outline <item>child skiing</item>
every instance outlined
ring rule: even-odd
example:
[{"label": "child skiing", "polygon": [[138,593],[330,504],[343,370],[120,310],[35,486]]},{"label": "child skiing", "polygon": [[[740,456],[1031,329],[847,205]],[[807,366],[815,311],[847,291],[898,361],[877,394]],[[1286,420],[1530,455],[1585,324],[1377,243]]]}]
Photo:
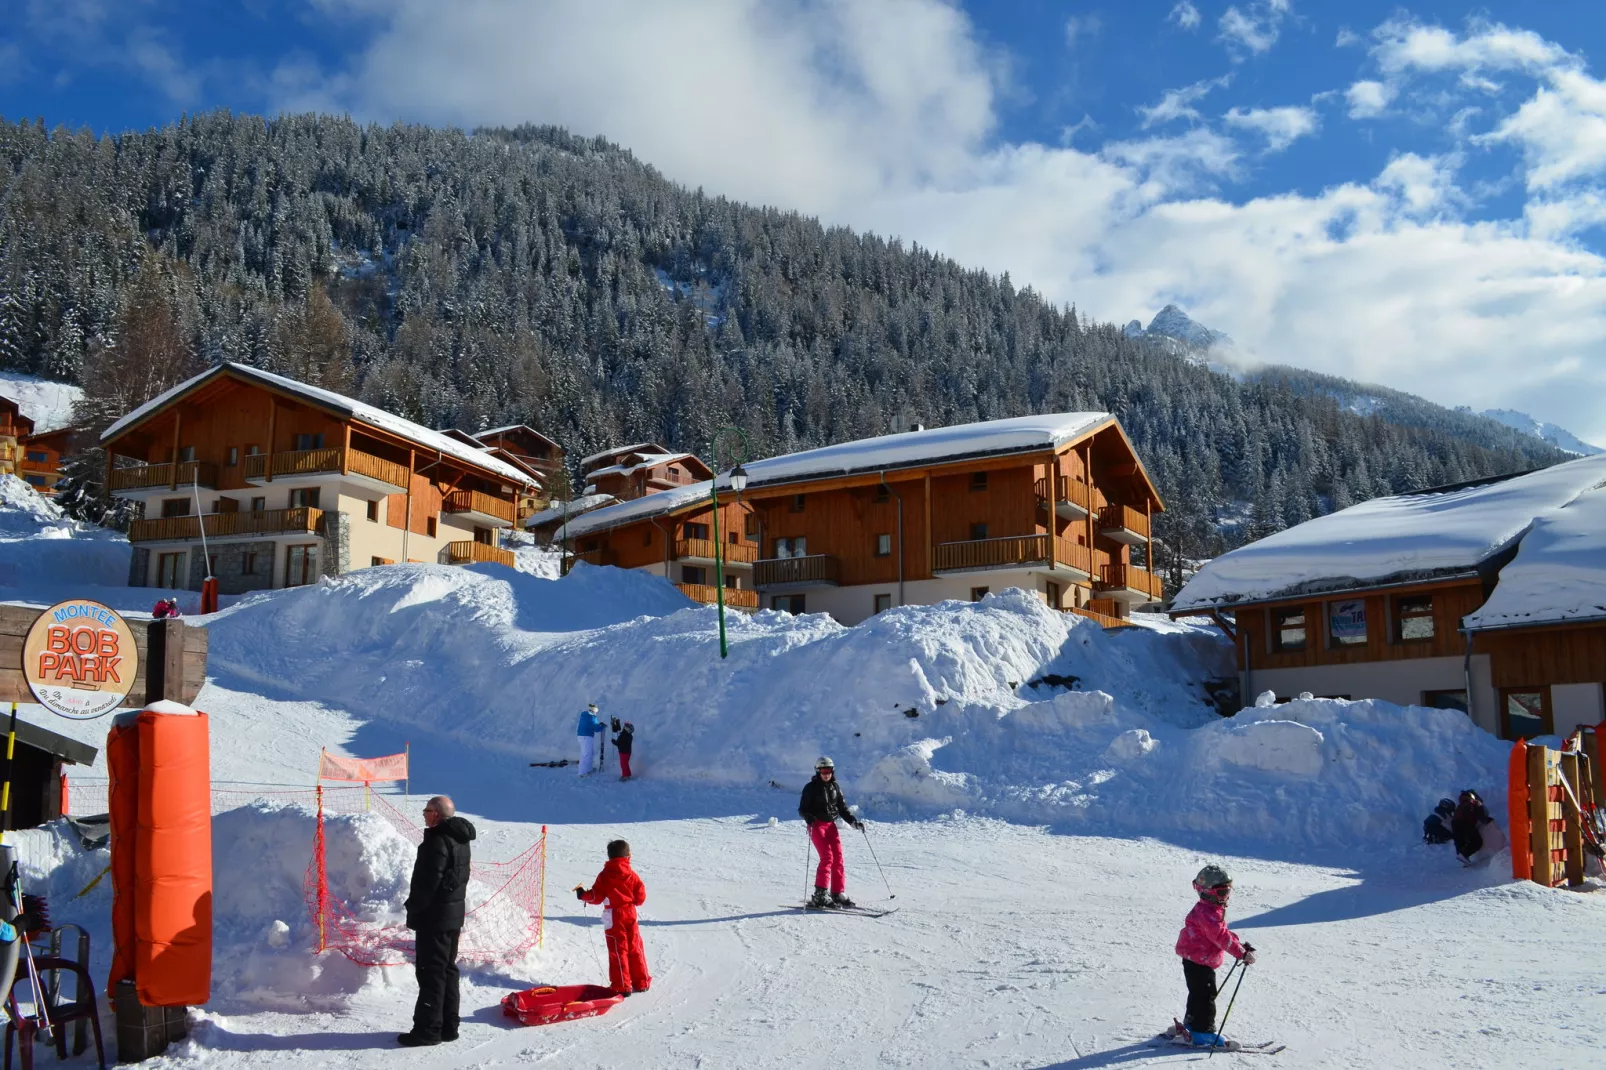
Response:
[{"label": "child skiing", "polygon": [[647,900],[644,884],[631,868],[629,844],[622,839],[612,841],[607,845],[608,861],[590,890],[576,885],[577,899],[595,905],[604,904],[603,921],[609,958],[610,988],[622,996],[649,991],[651,982],[640,937],[636,909]]},{"label": "child skiing", "polygon": [[618,755],[621,772],[620,781],[629,781],[632,777],[630,762],[633,745],[633,724],[628,721],[624,722],[622,728],[618,718],[612,718],[612,726],[615,733],[613,740]]},{"label": "child skiing", "polygon": [[1216,971],[1227,953],[1247,966],[1255,962],[1254,949],[1226,927],[1225,913],[1232,886],[1231,879],[1222,867],[1213,864],[1203,867],[1192,884],[1199,900],[1190,911],[1176,943],[1175,951],[1181,957],[1188,993],[1185,1020],[1174,1032],[1174,1040],[1179,1043],[1239,1050],[1237,1041],[1228,1041],[1216,1032]]},{"label": "child skiing", "polygon": [[831,758],[823,756],[817,760],[815,777],[804,787],[800,800],[799,813],[807,824],[811,840],[820,857],[815,878],[814,895],[806,904],[809,909],[838,908],[853,908],[857,905],[845,895],[845,868],[839,834],[835,821],[840,818],[856,829],[863,825],[851,812],[835,779],[834,763]]}]

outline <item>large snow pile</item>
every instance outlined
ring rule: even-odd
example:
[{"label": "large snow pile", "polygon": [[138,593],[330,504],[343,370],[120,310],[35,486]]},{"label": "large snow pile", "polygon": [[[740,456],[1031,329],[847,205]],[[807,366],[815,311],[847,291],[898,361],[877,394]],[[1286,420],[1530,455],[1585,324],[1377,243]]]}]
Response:
[{"label": "large snow pile", "polygon": [[1471,569],[1517,542],[1537,516],[1562,506],[1581,493],[1606,481],[1606,455],[1583,458],[1507,479],[1451,491],[1400,495],[1374,499],[1284,530],[1211,560],[1179,591],[1172,608],[1183,609],[1366,582],[1401,580]]},{"label": "large snow pile", "polygon": [[82,394],[82,389],[74,385],[52,381],[17,372],[0,371],[0,396],[16,402],[22,415],[34,421],[35,433],[41,434],[71,425],[74,404]]},{"label": "large snow pile", "polygon": [[13,475],[0,475],[0,597],[5,597],[5,588],[36,587],[42,582],[68,581],[76,585],[117,586],[126,584],[131,547],[122,533],[85,525],[66,517],[56,504]]},{"label": "large snow pile", "polygon": [[1537,519],[1510,564],[1502,568],[1497,585],[1488,600],[1466,619],[1467,626],[1476,629],[1522,624],[1606,618],[1606,485],[1578,496],[1574,501]]},{"label": "large snow pile", "polygon": [[835,756],[851,786],[885,814],[962,810],[1125,834],[1250,836],[1268,842],[1320,845],[1413,835],[1421,816],[1446,791],[1475,783],[1497,799],[1505,747],[1453,712],[1313,699],[1221,720],[1202,689],[1205,679],[1231,673],[1231,648],[1212,630],[1185,622],[1109,633],[1085,618],[1054,612],[1026,592],[1006,591],[981,602],[902,607],[848,629],[823,615],[729,614],[730,655],[719,659],[714,609],[691,605],[663,580],[635,572],[584,566],[560,581],[486,570],[420,565],[371,570],[307,588],[250,597],[216,617],[210,638],[213,667],[279,690],[332,703],[394,726],[438,732],[508,762],[570,756],[577,712],[589,701],[638,725],[638,763],[652,776],[730,785],[798,784],[820,752]]}]

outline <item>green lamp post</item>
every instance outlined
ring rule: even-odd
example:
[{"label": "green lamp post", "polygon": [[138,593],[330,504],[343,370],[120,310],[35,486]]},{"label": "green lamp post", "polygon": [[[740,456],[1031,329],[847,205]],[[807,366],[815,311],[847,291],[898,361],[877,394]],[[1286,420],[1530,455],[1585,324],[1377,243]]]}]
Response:
[{"label": "green lamp post", "polygon": [[[719,505],[717,493],[718,468],[710,485],[710,493],[713,510],[712,528],[716,571],[716,591],[721,659],[728,657],[728,650],[725,621],[724,576],[723,563],[724,551],[719,525]],[[740,496],[747,483],[747,474],[740,462],[745,456],[746,436],[736,427],[726,427],[716,433],[710,444],[710,452],[717,465],[719,460],[719,443],[728,433],[734,433],[739,439],[736,462],[729,472],[730,485],[740,500]]]}]

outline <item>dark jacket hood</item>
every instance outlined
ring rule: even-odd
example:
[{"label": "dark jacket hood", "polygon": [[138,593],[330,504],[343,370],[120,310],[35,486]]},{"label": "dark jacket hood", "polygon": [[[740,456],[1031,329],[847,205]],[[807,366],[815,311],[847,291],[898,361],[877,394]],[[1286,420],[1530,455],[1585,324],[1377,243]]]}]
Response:
[{"label": "dark jacket hood", "polygon": [[476,837],[476,831],[473,825],[463,817],[455,816],[444,820],[433,829],[425,830],[433,833],[446,836],[460,843],[467,843],[473,841]]}]

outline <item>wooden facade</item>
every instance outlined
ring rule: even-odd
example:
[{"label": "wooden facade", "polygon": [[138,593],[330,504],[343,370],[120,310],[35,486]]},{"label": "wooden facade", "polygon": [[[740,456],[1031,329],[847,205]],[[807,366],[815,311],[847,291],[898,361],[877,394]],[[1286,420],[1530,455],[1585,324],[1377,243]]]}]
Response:
[{"label": "wooden facade", "polygon": [[71,427],[26,436],[19,444],[19,459],[17,465],[17,474],[42,494],[53,496],[59,481],[63,462],[74,450],[79,430]]},{"label": "wooden facade", "polygon": [[600,462],[593,462],[582,474],[587,493],[607,494],[621,501],[634,500],[646,495],[689,485],[709,479],[713,474],[710,468],[692,453],[661,452],[655,446],[650,449],[610,453]]},{"label": "wooden facade", "polygon": [[22,414],[17,403],[7,398],[0,397],[0,474],[19,474],[19,467],[23,458],[21,443],[33,434],[36,425],[32,419]]},{"label": "wooden facade", "polygon": [[[464,541],[494,546],[496,530],[513,525],[519,497],[531,489],[524,473],[441,441],[435,432],[406,433],[403,420],[363,420],[360,409],[344,411],[327,395],[299,392],[300,384],[225,364],[107,438],[107,484],[112,493],[140,503],[144,514],[129,530],[136,549],[130,584],[193,587],[208,573],[218,576],[224,593],[297,584],[384,562],[465,560],[450,545]],[[203,563],[190,545],[205,531],[209,558]]]},{"label": "wooden facade", "polygon": [[[1386,589],[1346,591],[1277,601],[1238,609],[1234,615],[1239,669],[1283,669],[1327,665],[1347,665],[1418,658],[1463,657],[1467,645],[1461,630],[1461,618],[1476,609],[1486,597],[1481,579],[1476,578],[1392,587]],[[1336,633],[1334,618],[1339,606],[1360,601],[1365,635],[1362,642],[1346,642]],[[1401,629],[1400,609],[1418,609],[1425,598],[1432,611],[1414,628]],[[1305,639],[1297,646],[1283,641],[1283,632],[1293,633],[1295,614],[1301,615]],[[1409,638],[1402,631],[1414,632]]]}]

